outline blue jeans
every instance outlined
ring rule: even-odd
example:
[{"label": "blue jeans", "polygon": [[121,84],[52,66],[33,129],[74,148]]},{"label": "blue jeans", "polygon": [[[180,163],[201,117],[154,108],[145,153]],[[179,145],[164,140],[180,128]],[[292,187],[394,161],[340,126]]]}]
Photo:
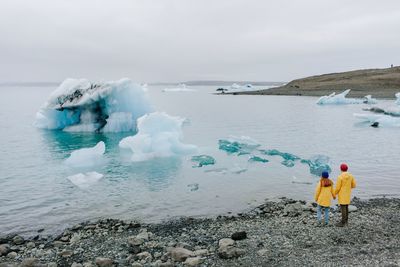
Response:
[{"label": "blue jeans", "polygon": [[324,211],[325,223],[328,224],[329,220],[329,211],[330,207],[325,207],[318,205],[317,208],[317,218],[320,223],[321,221],[322,209],[324,209]]}]

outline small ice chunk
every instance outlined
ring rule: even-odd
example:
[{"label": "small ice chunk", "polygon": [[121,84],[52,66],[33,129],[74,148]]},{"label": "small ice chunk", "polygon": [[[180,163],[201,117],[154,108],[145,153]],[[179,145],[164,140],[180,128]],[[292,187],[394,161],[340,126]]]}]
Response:
[{"label": "small ice chunk", "polygon": [[314,156],[309,159],[302,159],[300,162],[309,166],[310,172],[312,174],[317,176],[321,176],[323,171],[331,172],[331,169],[329,165],[328,166],[329,161],[329,157],[328,157],[324,155],[317,155],[315,156]]},{"label": "small ice chunk", "polygon": [[186,186],[189,187],[190,191],[193,191],[191,192],[196,191],[199,189],[199,184],[197,183],[192,183],[194,184],[190,184]]},{"label": "small ice chunk", "polygon": [[105,144],[103,141],[99,141],[94,147],[88,148],[83,148],[72,152],[69,158],[66,159],[66,164],[73,167],[89,167],[99,165],[97,164],[102,163],[103,159],[103,155],[105,152]]},{"label": "small ice chunk", "polygon": [[366,96],[363,98],[346,98],[347,94],[351,91],[348,89],[343,92],[339,94],[333,93],[329,95],[320,97],[316,103],[320,105],[335,104],[333,105],[348,104],[363,104],[361,103],[373,104],[377,103],[377,100],[372,98],[370,95]]},{"label": "small ice chunk", "polygon": [[84,189],[88,188],[92,185],[99,181],[104,175],[100,173],[94,172],[89,172],[85,173],[80,173],[70,176],[67,177],[68,180],[72,183],[80,188]]},{"label": "small ice chunk", "polygon": [[255,149],[260,146],[260,144],[252,138],[245,136],[238,137],[234,136],[231,136],[227,139],[220,139],[219,142],[219,149],[225,151],[229,154],[233,154],[237,153],[239,155],[249,154]]},{"label": "small ice chunk", "polygon": [[206,165],[211,165],[215,164],[215,159],[213,157],[206,155],[199,155],[197,156],[193,156],[191,159],[192,162],[196,164],[194,165],[192,166],[194,167],[202,167]]},{"label": "small ice chunk", "polygon": [[395,104],[400,105],[400,92],[399,92],[395,94],[396,99]]},{"label": "small ice chunk", "polygon": [[268,150],[260,150],[261,153],[271,156],[278,156],[282,157],[283,161],[282,160],[281,164],[287,167],[292,167],[295,165],[295,161],[300,160],[300,157],[297,156],[293,154],[285,152],[282,152],[276,149],[272,149]]},{"label": "small ice chunk", "polygon": [[184,118],[176,117],[171,116],[163,112],[154,112],[143,116],[138,119],[137,124],[138,131],[136,135],[127,137],[121,140],[119,144],[119,148],[130,150],[133,154],[131,158],[132,161],[145,161],[154,158],[184,155],[196,153],[197,149],[196,145],[185,144],[181,141],[183,137],[182,126],[185,120]]},{"label": "small ice chunk", "polygon": [[166,92],[193,92],[197,91],[195,89],[187,88],[188,87],[184,84],[180,84],[176,87],[172,88],[166,88],[161,91]]},{"label": "small ice chunk", "polygon": [[270,161],[264,158],[258,157],[260,156],[254,156],[254,155],[250,157],[248,161],[251,162],[257,162],[266,163]]}]

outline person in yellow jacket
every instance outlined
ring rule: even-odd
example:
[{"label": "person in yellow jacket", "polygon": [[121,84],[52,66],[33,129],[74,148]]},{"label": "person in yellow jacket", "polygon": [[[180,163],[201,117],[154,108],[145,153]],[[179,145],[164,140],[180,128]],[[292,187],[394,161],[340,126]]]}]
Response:
[{"label": "person in yellow jacket", "polygon": [[348,205],[350,204],[351,194],[351,190],[356,187],[356,183],[355,179],[352,174],[347,171],[348,170],[348,166],[347,165],[343,163],[340,167],[342,173],[338,176],[336,186],[335,193],[338,197],[338,202],[341,207],[341,211],[342,219],[338,226],[343,226],[347,224],[348,222]]},{"label": "person in yellow jacket", "polygon": [[329,174],[327,171],[323,171],[325,172],[322,172],[321,178],[316,187],[315,192],[315,200],[318,204],[317,209],[317,218],[319,223],[321,223],[322,208],[324,210],[325,222],[326,226],[329,222],[329,211],[331,203],[331,199],[333,199],[337,198],[335,197],[333,181],[329,179]]}]

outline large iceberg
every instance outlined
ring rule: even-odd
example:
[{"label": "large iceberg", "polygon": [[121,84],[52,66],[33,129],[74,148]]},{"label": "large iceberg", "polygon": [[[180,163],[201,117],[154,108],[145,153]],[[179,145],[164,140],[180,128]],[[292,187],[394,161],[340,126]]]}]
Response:
[{"label": "large iceberg", "polygon": [[40,128],[80,132],[84,131],[89,132],[111,132],[134,131],[136,127],[136,120],[141,116],[153,110],[152,109],[144,89],[127,78],[116,81],[94,83],[84,79],[67,79],[52,93],[47,101],[37,113],[36,118],[35,125]]},{"label": "large iceberg", "polygon": [[163,112],[155,112],[153,113],[147,114],[141,117],[137,121],[137,129],[138,131],[136,135],[127,137],[121,140],[119,144],[119,148],[130,150],[133,154],[131,158],[134,161],[143,161],[159,157],[166,157],[178,155],[182,155],[196,153],[197,149],[196,145],[184,144],[182,142],[183,135],[182,131],[182,127],[185,120],[184,118],[176,117],[171,116]]},{"label": "large iceberg", "polygon": [[66,164],[72,167],[82,168],[91,167],[101,164],[104,160],[103,155],[105,152],[105,144],[103,141],[99,141],[94,147],[86,148],[79,149],[72,152],[69,158],[66,159]]},{"label": "large iceberg", "polygon": [[351,91],[348,89],[343,92],[337,95],[334,91],[332,94],[325,96],[320,97],[316,103],[320,105],[333,104],[376,104],[377,100],[371,97],[371,95],[368,95],[363,98],[346,98],[347,94]]}]

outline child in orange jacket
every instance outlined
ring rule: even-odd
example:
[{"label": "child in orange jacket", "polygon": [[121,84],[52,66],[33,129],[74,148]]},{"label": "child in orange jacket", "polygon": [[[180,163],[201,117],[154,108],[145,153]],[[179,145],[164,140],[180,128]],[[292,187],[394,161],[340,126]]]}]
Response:
[{"label": "child in orange jacket", "polygon": [[350,204],[351,194],[352,189],[356,187],[356,183],[355,179],[352,175],[352,174],[347,171],[348,170],[348,166],[347,165],[343,163],[340,167],[341,171],[342,171],[341,175],[338,176],[336,185],[335,194],[338,195],[338,203],[340,204],[341,208],[342,219],[338,226],[342,227],[348,223],[348,205]]},{"label": "child in orange jacket", "polygon": [[325,225],[327,225],[329,221],[329,211],[331,203],[331,198],[336,199],[333,187],[333,181],[329,179],[329,174],[327,171],[323,171],[325,172],[322,172],[321,178],[316,187],[315,192],[315,200],[318,204],[317,209],[317,218],[319,223],[321,223],[322,208],[323,210],[324,208],[325,221]]}]

